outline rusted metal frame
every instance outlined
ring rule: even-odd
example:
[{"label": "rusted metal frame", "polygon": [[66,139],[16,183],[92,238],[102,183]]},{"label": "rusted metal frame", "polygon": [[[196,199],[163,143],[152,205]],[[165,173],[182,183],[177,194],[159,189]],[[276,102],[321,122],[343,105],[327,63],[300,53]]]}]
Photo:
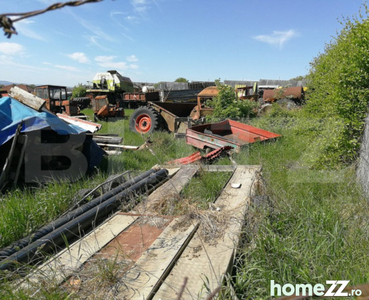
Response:
[{"label": "rusted metal frame", "polygon": [[211,160],[220,156],[222,152],[228,151],[232,149],[234,149],[230,146],[226,146],[219,148],[212,151],[207,154],[202,158],[206,160]]},{"label": "rusted metal frame", "polygon": [[186,157],[181,158],[171,161],[167,162],[167,164],[180,164],[185,165],[193,163],[201,160],[210,161],[220,156],[224,151],[228,151],[232,149],[233,148],[229,146],[225,146],[214,150],[210,152],[204,156],[201,155],[200,151],[198,151]]},{"label": "rusted metal frame", "polygon": [[[186,130],[186,143],[201,149],[208,147],[214,149],[221,147],[228,146],[233,147],[235,152],[239,152],[243,145],[259,141],[280,137],[281,135],[258,128],[231,120],[227,120],[219,123],[199,125]],[[207,128],[210,133],[206,133]]]},{"label": "rusted metal frame", "polygon": [[172,161],[167,162],[167,164],[182,164],[184,165],[192,163],[197,161],[201,159],[202,157],[200,152],[198,151],[186,157],[181,158],[177,159],[176,159]]}]

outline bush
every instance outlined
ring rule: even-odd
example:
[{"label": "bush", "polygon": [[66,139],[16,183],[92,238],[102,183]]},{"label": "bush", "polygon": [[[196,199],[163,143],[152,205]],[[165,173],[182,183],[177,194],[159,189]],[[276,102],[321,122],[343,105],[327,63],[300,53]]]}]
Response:
[{"label": "bush", "polygon": [[211,120],[215,120],[228,118],[233,119],[237,119],[249,117],[255,117],[257,113],[258,104],[256,102],[249,100],[239,100],[234,89],[230,86],[222,84],[218,79],[216,85],[218,89],[218,95],[213,100],[208,102],[208,105],[214,109]]},{"label": "bush", "polygon": [[86,87],[80,83],[79,82],[78,86],[75,86],[72,91],[72,97],[75,98],[80,97],[84,97],[86,94]]},{"label": "bush", "polygon": [[368,9],[366,5],[363,5],[358,17],[353,15],[352,20],[348,18],[341,22],[343,28],[336,38],[329,44],[325,46],[325,51],[314,59],[311,64],[311,69],[308,76],[309,88],[307,105],[306,109],[311,115],[325,118],[329,117],[341,119],[344,125],[340,135],[328,146],[322,159],[322,164],[332,165],[341,162],[348,164],[353,162],[356,158],[360,147],[360,141],[363,128],[365,123],[364,119],[368,111],[369,89],[369,30]]}]

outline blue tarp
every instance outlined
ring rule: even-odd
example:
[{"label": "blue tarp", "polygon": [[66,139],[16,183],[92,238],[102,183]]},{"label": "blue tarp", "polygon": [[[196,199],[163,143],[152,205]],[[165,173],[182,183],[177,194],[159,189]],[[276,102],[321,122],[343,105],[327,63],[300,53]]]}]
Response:
[{"label": "blue tarp", "polygon": [[[29,107],[10,97],[0,98],[0,146],[1,146],[14,137],[18,125],[23,122],[21,132],[25,133],[45,129],[51,129],[59,135],[78,135],[87,132],[86,130],[74,125],[66,123],[50,112],[39,112]],[[102,157],[105,152],[93,141],[91,136],[85,139],[83,152],[88,162],[88,170],[91,171],[100,164]]]},{"label": "blue tarp", "polygon": [[60,135],[73,134],[79,134],[87,131],[77,126],[68,124],[67,124],[56,116],[48,112],[38,112],[31,108],[10,97],[0,98],[0,145],[2,145],[13,137],[19,124],[24,121],[21,132],[28,132],[38,130],[49,127]]}]

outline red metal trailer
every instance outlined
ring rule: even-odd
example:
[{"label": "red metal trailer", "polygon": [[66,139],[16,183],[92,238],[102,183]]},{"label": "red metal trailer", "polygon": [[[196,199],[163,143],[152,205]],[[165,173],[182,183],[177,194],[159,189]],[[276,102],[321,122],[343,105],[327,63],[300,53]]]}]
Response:
[{"label": "red metal trailer", "polygon": [[234,152],[239,152],[242,146],[252,143],[280,137],[281,135],[258,128],[232,120],[226,120],[218,123],[198,125],[186,130],[186,140],[187,144],[192,145],[198,148],[203,149],[207,148],[216,149],[228,146],[232,147]]}]

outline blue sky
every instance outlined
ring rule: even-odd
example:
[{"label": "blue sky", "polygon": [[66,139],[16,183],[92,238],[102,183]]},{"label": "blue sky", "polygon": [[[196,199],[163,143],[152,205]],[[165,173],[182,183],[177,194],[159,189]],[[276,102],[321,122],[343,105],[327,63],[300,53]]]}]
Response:
[{"label": "blue sky", "polygon": [[[79,7],[68,7],[14,23],[18,33],[9,39],[0,35],[0,80],[34,84],[54,84],[72,86],[92,80],[95,73],[114,69],[136,81],[147,82],[172,81],[181,76],[191,81],[236,80],[287,79],[308,73],[310,63],[341,28],[338,20],[358,13],[363,0],[231,0],[227,1],[215,0],[209,1],[197,0],[105,0],[101,2],[86,4]],[[44,8],[58,1],[42,0],[0,0],[0,14],[6,13],[25,12]]]}]

